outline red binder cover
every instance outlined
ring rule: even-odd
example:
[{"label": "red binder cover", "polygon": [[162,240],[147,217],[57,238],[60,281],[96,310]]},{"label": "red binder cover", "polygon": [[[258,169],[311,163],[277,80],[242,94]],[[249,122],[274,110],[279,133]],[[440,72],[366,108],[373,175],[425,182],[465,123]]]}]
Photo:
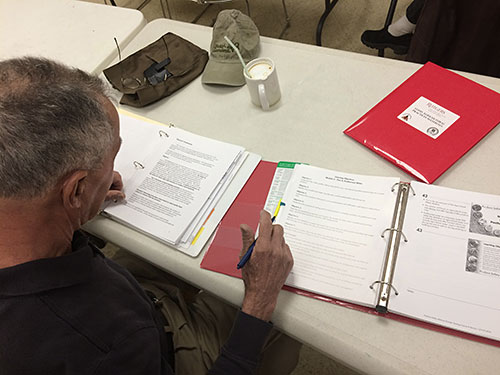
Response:
[{"label": "red binder cover", "polygon": [[[200,267],[209,270],[231,276],[241,278],[241,270],[237,270],[236,266],[238,262],[242,244],[239,225],[244,222],[256,230],[258,223],[260,210],[264,207],[277,164],[272,162],[261,161],[223,218],[218,228],[215,236],[201,263]],[[360,311],[425,328],[500,347],[500,342],[498,341],[466,333],[424,322],[392,313],[382,314],[376,312],[374,308],[358,305],[284,285],[283,289],[291,292]]]},{"label": "red binder cover", "polygon": [[427,63],[357,121],[343,132],[423,182],[432,183],[444,172],[478,142],[500,122],[500,94],[466,78],[429,62]]}]

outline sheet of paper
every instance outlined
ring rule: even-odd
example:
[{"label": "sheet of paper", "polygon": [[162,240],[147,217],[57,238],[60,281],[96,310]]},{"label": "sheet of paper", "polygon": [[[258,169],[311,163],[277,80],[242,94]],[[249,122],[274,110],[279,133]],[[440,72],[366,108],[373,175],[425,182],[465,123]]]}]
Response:
[{"label": "sheet of paper", "polygon": [[416,195],[409,198],[404,227],[404,232],[409,241],[400,248],[396,267],[394,283],[399,292],[399,296],[392,296],[389,307],[392,311],[462,331],[500,340],[500,244],[500,197],[496,196],[458,190],[412,182]]},{"label": "sheet of paper", "polygon": [[216,198],[217,202],[204,222],[193,241],[187,245],[175,247],[179,250],[190,256],[197,256],[201,251],[209,240],[230,207],[254,171],[261,159],[260,155],[249,153],[240,168],[239,167],[231,181],[220,198]]},{"label": "sheet of paper", "polygon": [[123,113],[119,112],[120,120],[120,134],[122,142],[119,152],[116,157],[114,166],[115,170],[119,171],[123,179],[126,194],[132,192],[132,186],[134,178],[137,172],[146,162],[152,151],[157,150],[161,153],[162,144],[165,144],[165,139],[161,135],[170,128],[164,125],[161,126],[128,116]]},{"label": "sheet of paper", "polygon": [[224,193],[241,166],[242,166],[249,153],[247,152],[242,152],[235,161],[214,190],[183,236],[179,246],[183,248],[187,247],[192,243],[206,221],[211,214],[214,208]]},{"label": "sheet of paper", "polygon": [[[141,168],[137,168],[131,178],[126,180],[128,184],[126,189],[127,199],[125,204],[118,204],[106,208],[106,212],[120,220],[156,237],[160,238],[173,245],[177,243],[243,149],[244,148],[200,136],[175,128],[157,127],[164,132],[156,134],[152,141],[153,148],[149,148],[149,142],[145,141],[139,148],[149,150],[149,156],[141,162]],[[128,137],[140,134],[144,130],[137,126],[130,134],[122,132],[123,144],[130,142]],[[122,118],[122,128],[126,127],[125,123],[134,119]],[[157,138],[161,138],[163,142],[158,143]],[[121,160],[121,150],[117,158]],[[136,164],[132,159],[128,163]]]},{"label": "sheet of paper", "polygon": [[295,166],[302,163],[280,161],[277,166],[266,201],[264,209],[272,214],[273,214],[279,202],[282,198],[287,186],[290,179],[293,173]]},{"label": "sheet of paper", "polygon": [[332,171],[304,165],[297,165],[282,200],[286,204],[281,209],[276,221],[284,227],[286,240],[294,256],[294,266],[287,281],[288,285],[333,297],[371,306],[375,304],[375,293],[369,287],[372,282],[379,279],[385,248],[385,241],[380,237],[383,230],[390,225],[395,202],[396,193],[391,192],[391,187],[400,181],[394,178],[363,176]]}]

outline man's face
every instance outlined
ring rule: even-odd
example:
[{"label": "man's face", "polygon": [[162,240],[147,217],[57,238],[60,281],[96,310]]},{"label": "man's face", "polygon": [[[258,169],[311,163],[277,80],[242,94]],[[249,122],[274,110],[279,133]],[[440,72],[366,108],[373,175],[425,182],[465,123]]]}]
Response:
[{"label": "man's face", "polygon": [[107,99],[105,99],[104,106],[107,112],[113,127],[113,144],[110,150],[106,154],[101,168],[89,171],[86,188],[87,192],[85,203],[88,203],[88,209],[83,208],[82,213],[82,224],[88,221],[96,215],[106,196],[112,183],[114,166],[114,160],[119,149],[121,142],[119,134],[119,116],[113,104]]}]

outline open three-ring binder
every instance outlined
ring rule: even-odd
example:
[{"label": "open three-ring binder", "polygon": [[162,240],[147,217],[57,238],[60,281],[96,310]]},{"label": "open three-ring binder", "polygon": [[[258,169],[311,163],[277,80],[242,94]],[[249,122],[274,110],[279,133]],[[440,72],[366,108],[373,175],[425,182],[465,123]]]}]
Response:
[{"label": "open three-ring binder", "polygon": [[[355,175],[297,164],[281,200],[287,203],[281,209],[275,222],[284,226],[286,240],[294,257],[294,266],[285,286],[286,290],[370,313],[495,345],[500,347],[500,301],[495,297],[500,285],[500,196],[458,190],[415,182],[402,182],[395,178]],[[240,278],[242,273],[236,269],[241,243],[236,226],[243,222],[256,227],[259,210],[264,206],[265,197],[270,186],[276,164],[261,162],[221,223],[216,236],[200,267]],[[255,189],[265,190],[258,198]]]},{"label": "open three-ring binder", "polygon": [[115,161],[115,168],[122,175],[126,200],[122,202],[107,202],[102,210],[101,215],[121,223],[158,240],[190,256],[197,256],[211,236],[223,216],[253,171],[260,160],[260,156],[247,152],[241,147],[188,132],[172,125],[164,125],[120,110],[121,135],[122,143]]}]

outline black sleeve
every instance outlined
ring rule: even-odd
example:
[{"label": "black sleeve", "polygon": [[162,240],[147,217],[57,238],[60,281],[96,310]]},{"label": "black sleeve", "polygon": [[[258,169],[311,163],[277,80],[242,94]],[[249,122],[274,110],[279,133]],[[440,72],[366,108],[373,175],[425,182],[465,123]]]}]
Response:
[{"label": "black sleeve", "polygon": [[219,356],[213,366],[207,374],[218,375],[222,374],[233,375],[242,375],[253,374],[259,362],[261,351],[268,337],[272,324],[259,319],[240,311],[237,316],[234,323],[231,334],[223,347]]}]

